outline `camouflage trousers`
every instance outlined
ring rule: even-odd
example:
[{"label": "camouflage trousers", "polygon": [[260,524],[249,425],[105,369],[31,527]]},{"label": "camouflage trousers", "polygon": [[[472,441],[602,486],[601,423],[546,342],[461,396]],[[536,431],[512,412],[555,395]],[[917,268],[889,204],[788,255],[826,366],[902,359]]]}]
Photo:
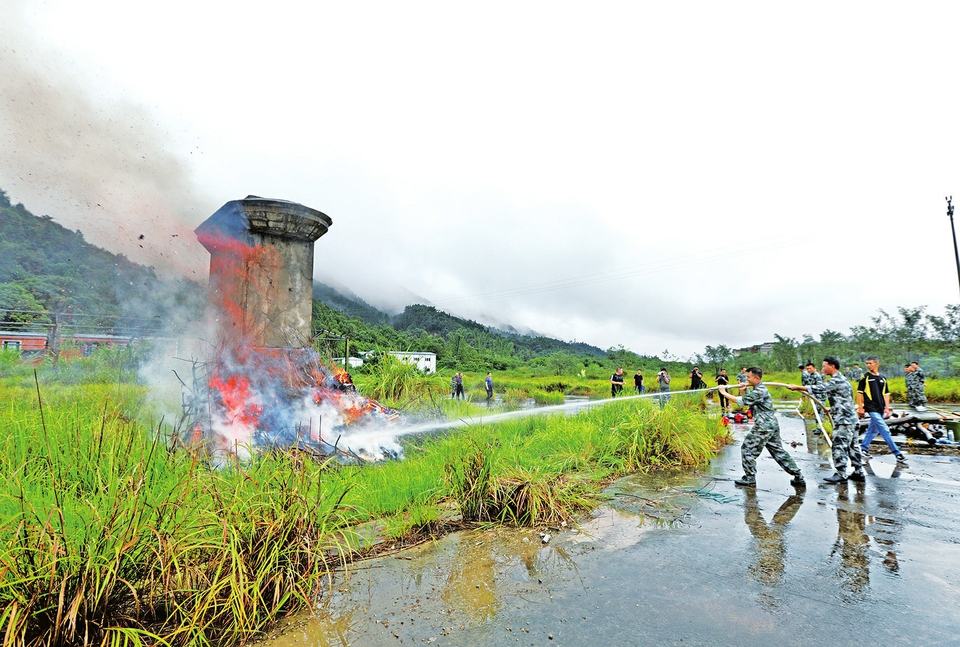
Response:
[{"label": "camouflage trousers", "polygon": [[779,425],[768,428],[755,428],[749,432],[742,442],[741,449],[742,463],[745,477],[749,480],[754,480],[757,472],[757,458],[762,452],[765,447],[783,470],[797,477],[801,472],[788,452],[784,449],[780,435]]},{"label": "camouflage trousers", "polygon": [[836,471],[842,475],[845,474],[848,458],[851,467],[855,472],[862,469],[862,456],[859,444],[858,426],[854,424],[839,424],[834,426],[832,437],[832,457]]},{"label": "camouflage trousers", "polygon": [[911,384],[907,386],[907,398],[909,405],[913,407],[925,405],[927,401],[925,395],[924,387],[921,385],[915,386]]}]

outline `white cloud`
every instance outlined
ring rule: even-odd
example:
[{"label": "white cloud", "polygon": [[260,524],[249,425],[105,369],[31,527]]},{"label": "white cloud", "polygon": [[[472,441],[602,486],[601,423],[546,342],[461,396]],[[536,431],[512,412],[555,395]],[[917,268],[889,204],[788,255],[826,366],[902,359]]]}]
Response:
[{"label": "white cloud", "polygon": [[[149,140],[168,156],[176,180],[142,187],[69,183],[57,158],[32,160],[29,178],[8,157],[0,163],[0,185],[30,207],[88,223],[100,193],[120,194],[123,204],[174,204],[151,212],[180,221],[187,232],[227,200],[254,194],[296,200],[330,214],[335,224],[317,246],[318,276],[333,275],[371,301],[398,284],[460,315],[492,318],[560,337],[654,354],[665,347],[683,356],[716,342],[735,346],[866,323],[877,308],[956,302],[958,293],[943,199],[956,182],[958,126],[949,83],[958,76],[951,32],[960,9],[943,3],[902,7],[730,3],[486,4],[474,7],[442,3],[192,3],[176,0],[158,6],[105,0],[78,3],[24,1],[26,19],[6,57],[35,52],[40,77],[78,86],[104,124],[127,125],[135,105]],[[107,218],[134,218],[137,211],[114,207]],[[480,296],[527,287],[532,290],[491,300]],[[73,123],[53,115],[45,123],[55,130]],[[548,282],[569,280],[579,285],[546,291]],[[590,281],[604,271],[619,279]]]}]

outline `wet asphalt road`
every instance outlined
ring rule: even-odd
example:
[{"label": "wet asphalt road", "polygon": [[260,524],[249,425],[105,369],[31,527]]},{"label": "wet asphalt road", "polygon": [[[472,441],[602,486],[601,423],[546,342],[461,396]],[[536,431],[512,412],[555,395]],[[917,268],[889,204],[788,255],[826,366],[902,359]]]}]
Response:
[{"label": "wet asphalt road", "polygon": [[[809,483],[798,493],[770,456],[760,458],[757,490],[736,488],[732,481],[740,475],[739,443],[727,448],[708,470],[627,477],[608,489],[612,502],[575,527],[550,529],[547,543],[534,531],[464,532],[397,555],[357,564],[347,578],[341,576],[316,612],[295,618],[267,643],[272,647],[299,645],[589,645],[766,646],[876,644],[931,646],[960,644],[960,455],[909,454],[909,467],[898,470],[890,453],[874,456],[866,483],[821,484],[833,472],[825,441],[804,429],[802,421],[786,417],[781,420],[783,438]],[[734,430],[739,442],[745,429]]]}]

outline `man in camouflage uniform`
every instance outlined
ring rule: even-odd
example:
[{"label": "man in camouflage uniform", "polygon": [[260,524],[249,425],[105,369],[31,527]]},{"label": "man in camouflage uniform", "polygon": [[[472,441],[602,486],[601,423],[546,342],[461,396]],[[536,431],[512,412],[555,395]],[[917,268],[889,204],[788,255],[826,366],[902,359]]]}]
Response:
[{"label": "man in camouflage uniform", "polygon": [[907,398],[909,405],[918,411],[923,411],[926,409],[925,384],[925,376],[923,370],[919,366],[917,361],[908,364],[904,367],[907,394]]},{"label": "man in camouflage uniform", "polygon": [[739,406],[749,406],[753,414],[754,425],[741,444],[741,453],[744,475],[735,481],[736,485],[747,487],[756,487],[756,460],[765,447],[774,459],[783,469],[794,477],[790,483],[799,488],[806,486],[800,470],[788,452],[784,449],[780,435],[779,423],[776,417],[772,398],[766,386],[762,384],[762,368],[752,367],[747,370],[747,383],[753,388],[744,392],[738,397],[726,392],[726,386],[720,385],[717,389],[721,395],[735,402]]},{"label": "man in camouflage uniform", "polygon": [[742,367],[741,371],[738,373],[736,377],[738,385],[745,388],[748,384],[748,376],[746,367]]},{"label": "man in camouflage uniform", "polygon": [[[808,362],[801,374],[801,383],[803,386],[822,385],[824,381],[821,373],[817,372],[816,368],[812,362]],[[826,416],[826,412],[824,408],[814,402],[813,404],[819,415],[819,419],[822,423]],[[818,430],[823,428],[818,422]]]},{"label": "man in camouflage uniform", "polygon": [[860,379],[862,379],[864,375],[864,371],[863,370],[858,363],[854,363],[854,367],[846,372],[846,376],[851,383],[859,383]]},{"label": "man in camouflage uniform", "polygon": [[789,385],[790,390],[807,392],[822,401],[829,401],[834,428],[832,436],[832,456],[835,468],[835,474],[825,479],[826,483],[834,484],[843,482],[849,478],[845,475],[848,459],[853,470],[849,477],[850,480],[861,481],[866,480],[862,468],[862,458],[859,445],[858,420],[851,385],[841,372],[839,360],[831,355],[823,359],[822,372],[831,378],[822,384],[798,385]]}]

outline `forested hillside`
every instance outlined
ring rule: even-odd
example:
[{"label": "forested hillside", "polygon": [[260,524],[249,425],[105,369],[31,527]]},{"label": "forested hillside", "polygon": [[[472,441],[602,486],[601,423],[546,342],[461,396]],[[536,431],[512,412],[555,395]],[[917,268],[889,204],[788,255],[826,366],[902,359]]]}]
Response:
[{"label": "forested hillside", "polygon": [[390,316],[367,303],[358,297],[344,295],[332,287],[314,280],[313,295],[314,299],[320,301],[334,309],[339,311],[350,317],[357,317],[369,324],[376,326],[390,323]]},{"label": "forested hillside", "polygon": [[[6,310],[58,312],[78,312],[109,317],[124,315],[124,304],[155,289],[158,281],[153,269],[132,262],[122,255],[116,255],[86,242],[81,233],[68,230],[48,216],[35,216],[21,204],[12,205],[4,191],[0,190],[0,308]],[[0,312],[3,321],[45,319],[46,315]]]},{"label": "forested hillside", "polygon": [[[187,303],[195,310],[202,305],[203,287],[186,281],[172,290],[160,282],[153,270],[85,242],[82,232],[68,230],[48,216],[35,216],[21,204],[12,205],[4,191],[0,190],[0,311],[0,321],[49,323],[56,314],[93,315],[90,325],[110,325],[117,317],[134,315],[141,320],[163,319],[182,309],[170,307]],[[543,337],[525,337],[491,329],[476,322],[452,316],[427,306],[412,305],[394,319],[358,299],[346,296],[319,282],[314,289],[314,328],[328,331],[327,337],[348,337],[355,350],[415,350],[436,352],[442,366],[481,369],[503,369],[543,356],[560,354],[566,363],[581,363],[579,356],[604,358],[604,350],[584,344],[572,344]],[[332,355],[343,355],[344,343],[332,340],[326,342]]]},{"label": "forested hillside", "polygon": [[[524,364],[549,364],[571,369],[614,359],[607,351],[582,343],[571,343],[541,336],[532,337],[508,333],[442,312],[431,306],[411,305],[391,320],[391,325],[372,323],[369,316],[350,316],[351,310],[329,305],[350,300],[324,285],[328,297],[314,303],[314,327],[349,338],[355,350],[394,349],[437,353],[439,367],[467,370],[502,370]],[[343,342],[331,341],[327,344],[330,354],[343,355]],[[366,312],[363,303],[352,312]]]}]

